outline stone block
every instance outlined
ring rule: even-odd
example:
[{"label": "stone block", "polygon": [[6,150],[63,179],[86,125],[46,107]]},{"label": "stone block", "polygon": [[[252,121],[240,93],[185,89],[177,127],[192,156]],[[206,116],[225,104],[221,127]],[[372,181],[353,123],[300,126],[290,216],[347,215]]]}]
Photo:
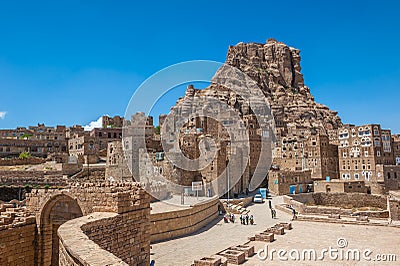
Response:
[{"label": "stone block", "polygon": [[227,258],[227,262],[233,264],[238,265],[244,263],[246,257],[244,252],[242,251],[228,249],[216,254]]},{"label": "stone block", "polygon": [[274,233],[270,233],[262,232],[263,233],[256,234],[255,237],[255,241],[269,242],[273,242],[274,240]]},{"label": "stone block", "polygon": [[202,258],[194,261],[194,266],[217,266],[221,265],[221,260],[220,258],[212,257],[204,257]]},{"label": "stone block", "polygon": [[254,255],[254,246],[244,245],[239,245],[235,246],[228,249],[242,251],[244,252],[246,257],[250,257]]},{"label": "stone block", "polygon": [[288,223],[282,222],[283,223],[279,223],[274,226],[279,227],[284,227],[285,230],[292,230],[293,228],[292,223]]}]

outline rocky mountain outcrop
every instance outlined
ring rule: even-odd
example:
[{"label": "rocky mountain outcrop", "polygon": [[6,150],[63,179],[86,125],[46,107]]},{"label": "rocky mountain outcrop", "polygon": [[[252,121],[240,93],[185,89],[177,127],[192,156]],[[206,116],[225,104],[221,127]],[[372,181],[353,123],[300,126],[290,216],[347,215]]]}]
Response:
[{"label": "rocky mountain outcrop", "polygon": [[[246,74],[255,81],[269,102],[275,121],[276,126],[282,128],[295,127],[319,129],[326,133],[330,130],[334,130],[341,126],[341,120],[336,111],[332,111],[327,106],[315,102],[310,90],[304,83],[304,79],[301,72],[300,59],[300,51],[285,44],[277,41],[273,39],[269,39],[265,44],[253,43],[246,44],[242,43],[229,47],[226,62],[227,64],[237,68]],[[226,102],[231,106],[240,111],[243,116],[252,112],[246,102],[243,98],[221,85],[213,83],[203,90],[194,89],[193,86],[189,86],[185,96],[179,100],[174,108],[179,106],[190,109],[192,98],[198,96],[212,96]]]},{"label": "rocky mountain outcrop", "polygon": [[326,106],[315,102],[310,90],[304,83],[304,79],[301,71],[300,60],[301,62],[300,50],[290,47],[285,44],[269,38],[265,44],[253,43],[246,44],[242,43],[229,47],[226,63],[239,69],[252,78],[262,90],[269,100],[277,125],[282,125],[293,124],[305,127],[322,128],[326,130],[336,129],[342,124],[337,112],[331,110]]}]

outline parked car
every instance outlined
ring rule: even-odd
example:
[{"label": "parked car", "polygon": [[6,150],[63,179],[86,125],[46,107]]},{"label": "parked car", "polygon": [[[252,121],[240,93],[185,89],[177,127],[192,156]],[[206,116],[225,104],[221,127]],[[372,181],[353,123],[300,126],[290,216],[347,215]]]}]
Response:
[{"label": "parked car", "polygon": [[253,199],[253,202],[256,203],[262,203],[264,202],[263,197],[261,194],[256,194]]}]

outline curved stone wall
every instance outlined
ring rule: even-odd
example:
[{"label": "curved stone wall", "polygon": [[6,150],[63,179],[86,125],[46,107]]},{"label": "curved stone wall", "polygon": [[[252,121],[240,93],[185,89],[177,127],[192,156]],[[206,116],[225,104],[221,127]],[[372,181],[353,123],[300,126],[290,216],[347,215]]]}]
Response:
[{"label": "curved stone wall", "polygon": [[60,242],[59,245],[59,266],[70,265],[128,265],[111,253],[103,249],[93,241],[89,239],[88,235],[85,234],[81,227],[84,225],[89,226],[94,222],[112,218],[119,215],[116,213],[108,213],[104,212],[100,213],[93,213],[89,215],[68,221],[59,227],[58,234]]},{"label": "curved stone wall", "polygon": [[219,204],[220,204],[218,197],[214,197],[214,198],[204,203],[196,204],[187,209],[164,212],[150,214],[150,226],[151,242],[155,243],[182,236],[195,232],[211,222],[218,217]]},{"label": "curved stone wall", "polygon": [[92,265],[149,265],[150,247],[149,237],[146,223],[142,224],[139,216],[144,214],[139,212],[122,214],[102,212],[96,212],[89,215],[71,220],[61,225],[58,230],[59,242],[59,266],[83,265],[87,266]]}]

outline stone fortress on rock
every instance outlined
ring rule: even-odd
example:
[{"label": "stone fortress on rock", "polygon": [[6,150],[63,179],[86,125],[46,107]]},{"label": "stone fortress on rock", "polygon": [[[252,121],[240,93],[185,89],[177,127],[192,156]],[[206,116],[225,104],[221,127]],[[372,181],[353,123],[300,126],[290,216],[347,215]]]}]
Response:
[{"label": "stone fortress on rock", "polygon": [[[102,118],[102,127],[86,131],[80,125],[48,127],[43,124],[26,128],[0,130],[0,204],[0,265],[95,265],[100,261],[115,265],[148,265],[150,261],[150,243],[186,234],[198,229],[193,221],[186,228],[174,228],[176,234],[172,235],[167,220],[180,218],[150,213],[150,202],[170,198],[173,193],[195,194],[190,188],[192,182],[201,182],[204,186],[199,196],[213,199],[205,206],[195,206],[191,211],[194,217],[201,217],[202,225],[218,216],[219,200],[213,196],[220,194],[234,198],[248,193],[250,184],[260,159],[262,131],[253,111],[244,99],[226,87],[213,83],[202,91],[189,85],[184,96],[178,100],[170,111],[179,113],[190,112],[199,107],[195,100],[205,96],[225,103],[238,113],[249,138],[249,156],[234,163],[242,173],[230,191],[211,190],[209,184],[223,174],[233,156],[246,153],[240,146],[232,151],[232,144],[226,129],[229,125],[208,117],[193,117],[178,129],[180,141],[171,146],[163,145],[160,132],[166,122],[169,127],[167,115],[160,115],[158,128],[154,126],[153,118],[142,113],[133,114],[129,121],[119,116]],[[315,101],[304,81],[300,65],[300,51],[270,38],[265,44],[242,43],[229,47],[226,64],[239,69],[257,83],[270,107],[275,123],[271,165],[261,185],[276,195],[314,193],[321,195],[340,193],[378,194],[381,208],[385,207],[381,197],[388,197],[387,206],[392,220],[399,220],[400,160],[400,135],[395,135],[376,124],[356,126],[342,123],[338,113]],[[216,155],[206,167],[193,171],[181,169],[168,159],[167,153],[179,148],[186,157],[192,160],[200,157],[200,142],[209,137],[215,140]],[[175,184],[189,187],[183,191],[168,191],[168,184],[159,179],[160,174]],[[135,142],[135,133],[144,136],[143,141]],[[96,251],[99,256],[87,256],[91,249]],[[78,250],[79,245],[88,245],[88,250]],[[122,134],[126,125],[132,135]],[[132,243],[126,250],[126,243]]]}]

